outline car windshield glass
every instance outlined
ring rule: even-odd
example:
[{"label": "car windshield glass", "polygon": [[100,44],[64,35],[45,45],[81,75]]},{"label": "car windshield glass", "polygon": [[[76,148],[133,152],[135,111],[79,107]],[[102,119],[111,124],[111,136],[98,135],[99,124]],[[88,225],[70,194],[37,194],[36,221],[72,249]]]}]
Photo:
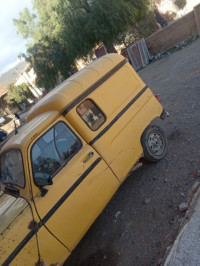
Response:
[{"label": "car windshield glass", "polygon": [[25,183],[24,173],[23,164],[21,153],[19,150],[15,149],[16,150],[10,150],[8,151],[3,153],[0,158],[0,180],[2,184],[12,184],[17,185],[21,187],[24,187]]}]

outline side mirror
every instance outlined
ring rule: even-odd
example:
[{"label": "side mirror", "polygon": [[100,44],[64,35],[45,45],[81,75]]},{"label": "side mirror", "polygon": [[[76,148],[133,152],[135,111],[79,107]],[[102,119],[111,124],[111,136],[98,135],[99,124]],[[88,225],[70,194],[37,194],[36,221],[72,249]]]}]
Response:
[{"label": "side mirror", "polygon": [[5,186],[5,193],[6,193],[15,197],[19,197],[19,193],[20,195],[19,190],[19,189],[16,188],[12,186]]},{"label": "side mirror", "polygon": [[42,187],[49,185],[52,185],[53,183],[51,176],[45,173],[43,173],[37,172],[39,173],[35,173],[34,176],[34,180],[36,185],[41,188]]}]

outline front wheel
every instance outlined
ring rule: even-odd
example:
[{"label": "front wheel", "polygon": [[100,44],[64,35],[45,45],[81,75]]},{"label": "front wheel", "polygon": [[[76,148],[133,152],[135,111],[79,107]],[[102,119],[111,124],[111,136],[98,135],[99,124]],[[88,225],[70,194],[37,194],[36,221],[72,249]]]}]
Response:
[{"label": "front wheel", "polygon": [[147,127],[143,133],[141,138],[141,142],[143,149],[144,153],[144,157],[147,161],[152,162],[157,162],[161,160],[166,155],[167,149],[167,141],[163,131],[158,127],[156,126],[151,125]]}]

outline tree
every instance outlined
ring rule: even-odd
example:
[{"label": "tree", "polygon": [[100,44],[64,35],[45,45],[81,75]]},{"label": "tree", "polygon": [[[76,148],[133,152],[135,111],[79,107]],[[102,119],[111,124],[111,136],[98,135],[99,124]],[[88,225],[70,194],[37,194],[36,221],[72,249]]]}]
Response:
[{"label": "tree", "polygon": [[72,58],[66,53],[68,50],[66,44],[62,44],[55,40],[50,40],[43,42],[37,43],[33,45],[27,49],[27,54],[23,56],[25,57],[26,61],[30,62],[35,71],[37,77],[36,79],[36,83],[39,87],[43,87],[48,90],[50,90],[54,88],[57,82],[57,74],[60,72],[64,78],[69,77],[69,72],[74,62]]},{"label": "tree", "polygon": [[33,95],[29,89],[26,83],[23,83],[17,86],[12,85],[14,84],[9,84],[8,88],[8,92],[6,98],[7,103],[12,106],[18,105],[18,104],[27,102],[27,99],[30,98],[32,99],[33,97]]},{"label": "tree", "polygon": [[118,36],[124,33],[137,23],[137,21],[146,13],[148,6],[148,0],[68,0],[34,0],[33,4],[36,14],[32,14],[26,9],[20,13],[19,19],[15,19],[14,22],[23,38],[27,39],[29,43],[26,58],[31,63],[38,76],[37,85],[50,89],[52,84],[55,83],[56,75],[60,72],[65,76],[76,60],[82,57],[86,57],[88,54],[98,43],[103,42],[107,48],[107,52],[115,52],[113,44],[116,42]]},{"label": "tree", "polygon": [[72,49],[73,53],[78,56],[87,53],[96,44],[103,42],[107,48],[108,52],[113,52],[113,44],[119,35],[120,34],[125,32],[133,26],[146,12],[148,7],[148,0],[142,0],[138,1],[134,0],[109,0],[111,1],[103,0],[93,0],[89,1],[85,0],[69,0],[68,8],[63,8],[65,0],[64,0],[58,4],[58,10],[64,10],[64,12],[59,11],[62,23],[62,25],[66,26],[62,31],[63,36],[65,36]]},{"label": "tree", "polygon": [[21,12],[19,14],[19,19],[13,19],[13,23],[18,28],[17,33],[22,35],[23,38],[28,40],[28,46],[37,43],[41,40],[47,36],[52,36],[50,37],[56,36],[56,34],[60,26],[58,22],[59,18],[57,13],[55,9],[59,0],[34,0],[33,3],[33,8],[35,11],[35,13],[31,14],[27,7]]}]

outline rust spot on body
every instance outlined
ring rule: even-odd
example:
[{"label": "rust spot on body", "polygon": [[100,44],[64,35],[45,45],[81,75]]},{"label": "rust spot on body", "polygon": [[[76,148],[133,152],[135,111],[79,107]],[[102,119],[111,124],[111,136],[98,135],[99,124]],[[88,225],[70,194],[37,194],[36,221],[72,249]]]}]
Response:
[{"label": "rust spot on body", "polygon": [[37,226],[37,222],[33,220],[29,223],[28,228],[28,229],[32,230],[33,229]]}]

